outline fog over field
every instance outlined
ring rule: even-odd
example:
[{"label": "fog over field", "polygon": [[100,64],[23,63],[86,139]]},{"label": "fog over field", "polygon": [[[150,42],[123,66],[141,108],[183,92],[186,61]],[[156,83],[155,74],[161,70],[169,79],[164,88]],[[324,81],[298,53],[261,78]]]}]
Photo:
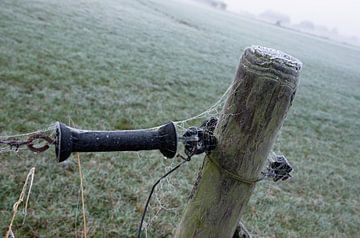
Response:
[{"label": "fog over field", "polygon": [[226,0],[227,8],[228,10],[233,12],[246,11],[253,14],[258,15],[267,10],[271,10],[280,13],[288,15],[291,20],[291,24],[298,24],[302,22],[311,22],[316,25],[320,25],[323,30],[326,27],[328,31],[341,35],[345,39],[338,39],[341,41],[346,41],[345,38],[349,40],[355,40],[356,36],[357,42],[360,37],[360,16],[358,13],[358,9],[360,9],[360,1],[352,0],[320,0],[316,1],[308,0],[296,0],[292,1],[274,0],[263,1],[259,0],[248,1],[230,0]]}]

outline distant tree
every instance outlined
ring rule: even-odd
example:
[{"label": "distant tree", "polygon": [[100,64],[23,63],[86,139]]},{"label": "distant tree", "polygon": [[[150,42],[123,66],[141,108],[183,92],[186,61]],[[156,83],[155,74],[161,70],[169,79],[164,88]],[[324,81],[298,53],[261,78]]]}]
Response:
[{"label": "distant tree", "polygon": [[339,33],[338,29],[337,28],[333,28],[331,31],[332,34],[334,35],[338,35]]},{"label": "distant tree", "polygon": [[308,30],[314,30],[315,28],[315,24],[313,22],[305,20],[305,21],[300,22],[299,25],[300,28]]},{"label": "distant tree", "polygon": [[227,6],[227,4],[223,1],[225,0],[195,0],[195,1],[204,3],[209,5],[215,8],[221,9],[222,10],[226,10]]},{"label": "distant tree", "polygon": [[213,7],[218,8],[224,10],[225,10],[227,6],[225,2],[221,0],[210,0],[210,3]]},{"label": "distant tree", "polygon": [[265,11],[259,15],[259,19],[260,18],[271,23],[281,26],[290,24],[290,17],[284,14],[280,13],[271,10],[267,10]]}]

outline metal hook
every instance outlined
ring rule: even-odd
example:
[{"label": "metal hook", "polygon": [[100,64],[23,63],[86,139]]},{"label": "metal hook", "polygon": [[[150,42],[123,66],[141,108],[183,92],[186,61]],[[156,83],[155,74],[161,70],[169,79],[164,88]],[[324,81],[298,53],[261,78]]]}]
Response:
[{"label": "metal hook", "polygon": [[[48,136],[41,133],[37,134],[36,134],[29,137],[26,144],[28,149],[32,151],[37,153],[41,153],[45,151],[50,147],[49,145],[55,144],[55,140],[52,139]],[[48,143],[40,147],[35,147],[33,143],[35,140],[39,140],[40,139],[44,140]]]}]

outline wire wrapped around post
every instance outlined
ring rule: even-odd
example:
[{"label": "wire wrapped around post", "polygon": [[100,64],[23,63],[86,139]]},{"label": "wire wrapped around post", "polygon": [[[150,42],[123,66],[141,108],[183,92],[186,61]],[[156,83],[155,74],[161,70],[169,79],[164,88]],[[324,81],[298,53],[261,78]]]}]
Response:
[{"label": "wire wrapped around post", "polygon": [[229,238],[233,236],[244,209],[261,175],[261,171],[294,98],[298,83],[298,78],[302,65],[300,61],[280,51],[258,46],[254,46],[246,49],[242,57],[228,97],[220,116],[214,134],[217,139],[216,149],[207,154],[202,168],[194,187],[191,198],[175,234],[175,238],[216,238],[220,237]]}]

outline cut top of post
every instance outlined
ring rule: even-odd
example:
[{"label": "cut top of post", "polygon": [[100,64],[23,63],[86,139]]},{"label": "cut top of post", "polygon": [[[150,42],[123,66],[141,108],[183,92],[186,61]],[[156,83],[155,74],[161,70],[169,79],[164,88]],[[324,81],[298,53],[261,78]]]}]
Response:
[{"label": "cut top of post", "polygon": [[264,77],[268,76],[274,80],[274,75],[279,77],[276,78],[281,83],[285,84],[293,89],[296,88],[298,81],[298,77],[302,67],[302,63],[297,59],[281,51],[275,49],[259,46],[253,46],[246,48],[244,53],[242,57],[242,64],[249,70],[256,74],[260,74]]}]

